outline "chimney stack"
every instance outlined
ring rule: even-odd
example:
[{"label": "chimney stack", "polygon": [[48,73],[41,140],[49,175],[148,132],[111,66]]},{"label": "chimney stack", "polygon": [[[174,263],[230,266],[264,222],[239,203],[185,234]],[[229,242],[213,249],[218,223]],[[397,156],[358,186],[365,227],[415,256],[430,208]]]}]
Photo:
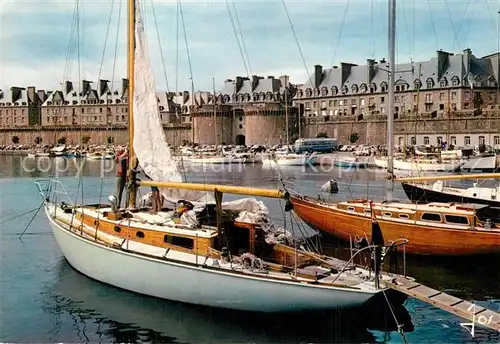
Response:
[{"label": "chimney stack", "polygon": [[375,60],[373,59],[367,59],[367,84],[371,83],[376,73],[375,66]]},{"label": "chimney stack", "polygon": [[252,91],[254,91],[256,89],[258,82],[260,78],[258,76],[254,75],[252,77]]},{"label": "chimney stack", "polygon": [[41,103],[44,103],[46,101],[47,97],[46,92],[43,90],[37,90],[37,94],[39,99],[40,99]]},{"label": "chimney stack", "polygon": [[322,80],[322,66],[320,65],[315,65],[314,68],[314,87],[317,88],[318,88]]},{"label": "chimney stack", "polygon": [[109,91],[109,80],[105,80],[101,79],[99,81],[99,97],[101,97]]}]

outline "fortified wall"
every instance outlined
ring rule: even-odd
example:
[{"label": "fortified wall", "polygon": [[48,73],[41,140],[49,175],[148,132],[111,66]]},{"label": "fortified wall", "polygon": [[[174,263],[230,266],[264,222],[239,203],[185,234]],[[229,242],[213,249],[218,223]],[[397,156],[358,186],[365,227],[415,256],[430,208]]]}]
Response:
[{"label": "fortified wall", "polygon": [[[128,131],[126,127],[118,127],[112,128],[104,127],[87,127],[80,129],[56,128],[42,128],[31,127],[27,128],[8,128],[0,130],[0,145],[13,145],[12,138],[17,136],[19,140],[18,144],[35,144],[36,137],[41,137],[42,141],[41,144],[55,145],[59,139],[65,137],[67,145],[78,145],[83,137],[91,137],[87,144],[103,145],[108,143],[108,137],[112,137],[113,143],[119,145],[128,143]],[[191,129],[190,125],[180,125],[173,127],[164,127],[167,141],[171,144],[181,145],[184,140],[191,141]]]},{"label": "fortified wall", "polygon": [[[409,137],[414,136],[438,136],[446,137],[447,134],[453,135],[482,134],[487,134],[500,135],[500,116],[494,113],[484,113],[480,115],[466,114],[453,114],[449,120],[446,116],[436,117],[429,115],[419,116],[417,120],[411,117],[399,118],[394,120],[394,130],[395,144],[398,144],[397,137],[406,135],[407,143],[410,144]],[[356,144],[379,145],[385,145],[387,140],[387,123],[386,116],[371,116],[360,121],[341,118],[330,119],[326,118],[317,119],[307,118],[303,120],[302,133],[303,137],[315,137],[318,132],[325,132],[329,137],[337,138],[339,144],[350,144],[349,139],[352,133],[357,133],[359,138]]]}]

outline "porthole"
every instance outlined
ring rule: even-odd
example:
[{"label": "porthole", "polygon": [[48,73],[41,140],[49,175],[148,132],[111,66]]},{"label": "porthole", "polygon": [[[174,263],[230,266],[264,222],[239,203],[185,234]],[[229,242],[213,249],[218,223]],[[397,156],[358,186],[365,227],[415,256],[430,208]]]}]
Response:
[{"label": "porthole", "polygon": [[137,231],[136,234],[137,237],[142,239],[142,237],[143,239],[145,235],[144,234],[142,231]]},{"label": "porthole", "polygon": [[115,232],[120,233],[121,232],[121,228],[119,226],[115,226],[114,229]]}]

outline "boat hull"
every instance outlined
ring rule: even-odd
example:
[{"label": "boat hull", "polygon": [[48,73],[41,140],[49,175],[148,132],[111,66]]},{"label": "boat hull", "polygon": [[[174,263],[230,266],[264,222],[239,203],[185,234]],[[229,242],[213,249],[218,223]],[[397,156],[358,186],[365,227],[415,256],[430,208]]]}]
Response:
[{"label": "boat hull", "polygon": [[408,183],[402,183],[402,187],[407,196],[411,201],[416,202],[428,203],[431,202],[442,202],[449,203],[447,202],[462,203],[468,203],[483,204],[495,207],[500,207],[500,201],[488,200],[478,198],[466,197],[443,192],[436,191],[421,187],[417,185]]},{"label": "boat hull", "polygon": [[[425,255],[441,255],[462,256],[500,253],[500,233],[449,229],[422,225],[411,223],[406,224],[398,221],[392,221],[377,217],[385,243],[403,238],[408,240],[405,249],[407,253]],[[294,210],[300,218],[313,228],[335,236],[347,242],[356,238],[366,237],[371,241],[371,217],[360,214],[349,213],[306,199],[291,197]]]},{"label": "boat hull", "polygon": [[379,293],[369,292],[346,288],[335,288],[268,279],[263,276],[251,276],[223,271],[201,266],[177,263],[157,258],[153,258],[105,246],[84,238],[70,231],[54,220],[45,209],[55,237],[64,255],[72,267],[85,275],[98,281],[141,294],[188,303],[214,307],[248,311],[267,312],[280,312],[343,308],[362,305]]}]

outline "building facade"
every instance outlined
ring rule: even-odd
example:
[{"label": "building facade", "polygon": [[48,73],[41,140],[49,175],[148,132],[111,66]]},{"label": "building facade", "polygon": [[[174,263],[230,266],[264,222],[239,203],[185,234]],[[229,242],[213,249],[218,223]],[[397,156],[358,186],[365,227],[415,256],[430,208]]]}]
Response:
[{"label": "building facade", "polygon": [[0,89],[0,128],[20,128],[37,125],[40,125],[41,121],[41,115],[40,106],[45,100],[47,96],[44,90],[37,90],[33,85],[26,88],[20,87],[11,87],[9,91],[4,91]]}]

